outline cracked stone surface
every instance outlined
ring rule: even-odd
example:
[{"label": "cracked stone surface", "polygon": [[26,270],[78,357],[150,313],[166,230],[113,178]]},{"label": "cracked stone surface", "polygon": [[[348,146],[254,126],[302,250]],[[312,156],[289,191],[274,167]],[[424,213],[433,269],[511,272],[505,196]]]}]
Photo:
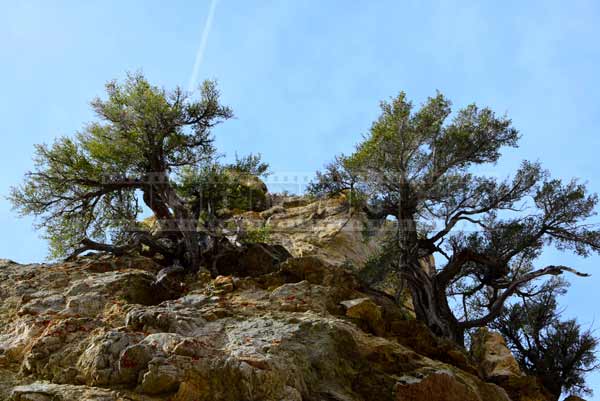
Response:
[{"label": "cracked stone surface", "polygon": [[[342,239],[331,239],[338,226],[334,225],[325,232],[289,240],[297,242],[290,258],[270,264],[261,273],[240,277],[223,275],[214,279],[203,273],[181,279],[179,294],[159,289],[153,283],[162,266],[143,257],[84,256],[70,263],[22,265],[0,259],[0,400],[25,401],[211,401],[288,401],[449,400],[510,401],[505,389],[488,382],[464,351],[438,342],[432,337],[415,335],[415,324],[385,296],[363,292],[353,272],[345,268],[341,256],[346,254],[357,260],[371,248],[354,232],[345,232]],[[338,203],[324,204],[291,203],[260,215],[276,226],[288,218],[330,213],[332,220],[341,210]],[[322,252],[304,253],[321,246]]]}]

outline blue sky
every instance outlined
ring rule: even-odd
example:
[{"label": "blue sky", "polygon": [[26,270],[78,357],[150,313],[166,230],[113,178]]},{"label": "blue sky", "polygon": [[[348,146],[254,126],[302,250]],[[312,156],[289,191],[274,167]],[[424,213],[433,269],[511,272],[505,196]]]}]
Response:
[{"label": "blue sky", "polygon": [[[520,149],[508,150],[502,162],[489,171],[501,176],[508,175],[521,159],[540,160],[556,177],[580,177],[595,192],[600,192],[600,170],[597,166],[600,137],[600,77],[597,72],[600,59],[600,3],[591,1],[472,2],[275,0],[271,1],[218,0],[198,71],[198,79],[217,78],[225,101],[234,109],[237,118],[219,127],[215,132],[219,149],[229,155],[260,151],[281,180],[297,175],[301,181],[339,152],[350,152],[378,114],[378,102],[404,90],[417,105],[439,88],[459,107],[474,102],[508,114],[523,135]],[[152,82],[167,87],[189,85],[211,1],[0,1],[0,119],[2,123],[0,193],[6,195],[10,186],[17,184],[32,165],[33,144],[52,141],[57,135],[72,134],[93,118],[87,102],[101,93],[106,80],[123,77],[126,71],[142,70]],[[594,275],[589,279],[574,278],[571,290],[562,301],[567,316],[576,316],[584,324],[595,323],[600,296],[599,256],[580,261],[571,255],[548,252],[539,263],[569,264]],[[43,260],[47,246],[31,228],[31,220],[17,218],[4,198],[0,202],[0,256],[23,262]],[[600,399],[600,374],[589,377]]]}]

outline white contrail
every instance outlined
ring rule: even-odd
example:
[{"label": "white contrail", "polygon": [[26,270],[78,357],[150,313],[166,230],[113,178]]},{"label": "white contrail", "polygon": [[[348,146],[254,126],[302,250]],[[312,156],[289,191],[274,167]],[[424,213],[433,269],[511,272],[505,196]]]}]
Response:
[{"label": "white contrail", "polygon": [[189,81],[188,88],[189,91],[193,91],[195,88],[197,82],[199,71],[200,66],[203,60],[208,38],[212,24],[213,19],[216,6],[218,0],[211,0],[209,12],[206,20],[201,39],[199,47],[196,55],[195,62],[193,68],[192,74]]}]

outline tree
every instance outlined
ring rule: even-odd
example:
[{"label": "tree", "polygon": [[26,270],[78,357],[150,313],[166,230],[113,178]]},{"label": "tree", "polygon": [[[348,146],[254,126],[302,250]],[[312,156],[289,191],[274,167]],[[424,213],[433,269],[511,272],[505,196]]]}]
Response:
[{"label": "tree", "polygon": [[561,314],[557,306],[557,296],[565,293],[566,283],[561,280],[554,279],[548,281],[538,289],[525,291],[520,294],[521,302],[515,303],[506,308],[497,319],[489,325],[503,335],[520,365],[526,374],[539,377],[546,388],[558,399],[563,392],[575,394],[590,394],[591,390],[585,384],[585,374],[599,367],[595,353],[599,343],[590,330],[583,331],[575,319],[561,320]]},{"label": "tree", "polygon": [[[91,104],[100,120],[89,124],[74,137],[60,137],[51,146],[36,145],[35,170],[28,173],[22,185],[12,189],[10,198],[15,208],[22,214],[32,214],[38,218],[37,226],[44,229],[54,257],[80,254],[88,250],[111,252],[117,254],[144,249],[149,249],[181,262],[186,267],[193,270],[199,268],[200,252],[199,243],[203,236],[210,235],[200,218],[202,208],[198,208],[181,187],[181,177],[208,165],[214,165],[215,151],[211,129],[222,121],[232,118],[232,110],[221,104],[215,81],[205,81],[201,86],[199,100],[178,88],[170,92],[153,86],[140,74],[129,74],[124,83],[110,82],[106,85],[107,99],[94,99]],[[136,221],[142,210],[141,201],[152,212],[158,223],[158,228],[150,231]],[[245,165],[257,164],[250,159]]]},{"label": "tree", "polygon": [[183,197],[190,207],[194,215],[199,217],[208,227],[212,227],[213,231],[222,212],[230,208],[248,210],[255,210],[265,208],[267,203],[266,196],[267,189],[265,185],[258,177],[270,175],[268,164],[263,162],[260,154],[250,154],[243,157],[236,156],[234,163],[224,164],[212,159],[193,166],[187,166],[181,170],[175,183],[177,192]]},{"label": "tree", "polygon": [[[540,277],[568,272],[584,276],[567,266],[534,267],[536,260],[545,246],[552,245],[562,250],[569,249],[584,257],[600,250],[600,231],[586,222],[594,213],[597,197],[587,194],[585,186],[574,180],[565,183],[557,179],[551,179],[538,163],[523,162],[512,179],[500,180],[477,173],[483,166],[497,163],[502,147],[516,147],[520,135],[507,117],[497,117],[490,109],[470,105],[460,110],[451,118],[451,102],[440,93],[428,99],[417,112],[402,93],[390,102],[381,102],[381,115],[373,124],[369,133],[350,156],[337,158],[310,188],[313,194],[322,195],[345,190],[361,191],[368,200],[365,205],[366,212],[374,219],[393,218],[397,221],[393,246],[385,248],[394,255],[392,267],[409,285],[418,318],[424,321],[435,333],[463,344],[465,330],[486,325],[501,313],[505,301],[527,283]],[[456,316],[449,300],[460,296],[459,305],[482,293],[487,294],[486,312],[480,316]],[[430,275],[420,267],[419,260],[432,255],[444,261]],[[458,229],[466,224],[469,232]]]}]

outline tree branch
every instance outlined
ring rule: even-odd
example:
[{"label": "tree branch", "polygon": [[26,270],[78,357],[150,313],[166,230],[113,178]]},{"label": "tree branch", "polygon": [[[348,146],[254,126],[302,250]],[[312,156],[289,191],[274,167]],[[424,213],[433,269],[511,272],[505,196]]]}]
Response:
[{"label": "tree branch", "polygon": [[516,292],[521,286],[537,278],[548,275],[560,275],[567,271],[581,277],[589,277],[590,274],[580,272],[570,267],[559,265],[551,265],[541,269],[537,270],[527,274],[518,279],[514,280],[507,288],[493,303],[490,308],[490,311],[487,315],[475,320],[460,322],[459,325],[465,329],[484,326],[499,316],[504,306],[506,299]]}]

